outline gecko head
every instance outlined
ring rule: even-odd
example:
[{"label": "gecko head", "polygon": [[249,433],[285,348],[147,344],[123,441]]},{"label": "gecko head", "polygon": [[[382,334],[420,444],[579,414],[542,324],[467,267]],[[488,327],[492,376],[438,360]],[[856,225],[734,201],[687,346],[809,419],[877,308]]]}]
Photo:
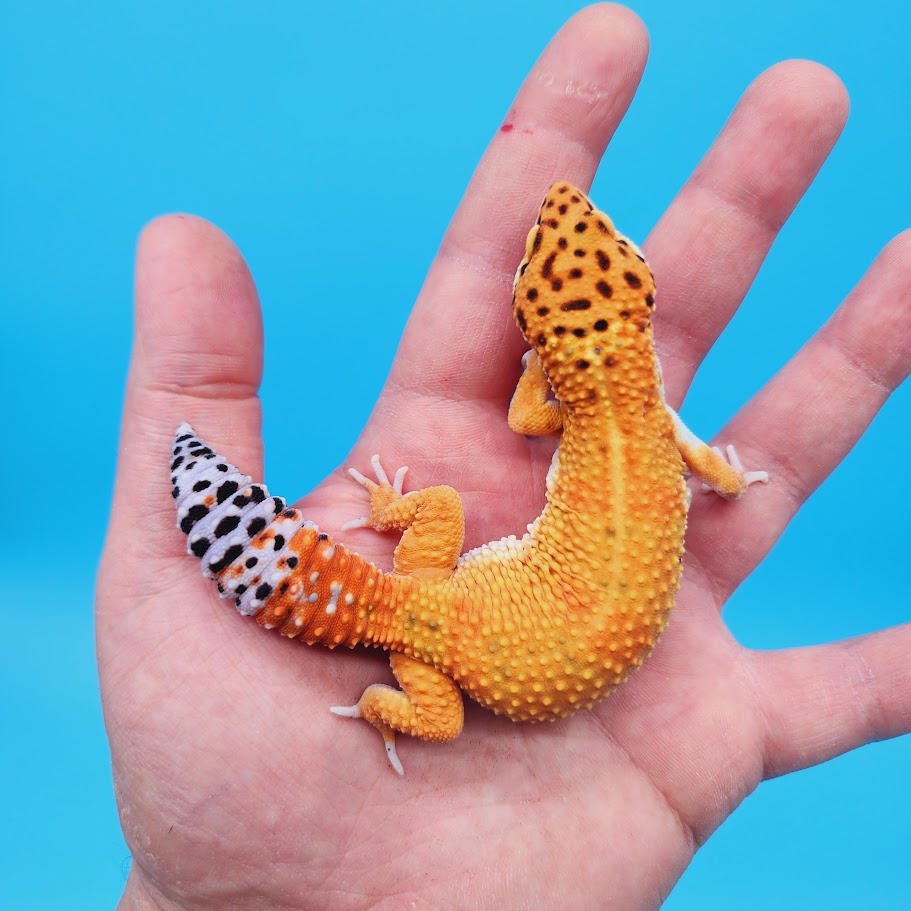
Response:
[{"label": "gecko head", "polygon": [[514,317],[524,336],[537,353],[557,397],[567,405],[611,394],[612,389],[650,380],[654,366],[651,320],[655,297],[654,277],[637,246],[617,232],[608,216],[594,208],[586,195],[565,181],[553,185],[542,203],[536,223],[527,236],[525,255],[516,274],[514,286]]}]

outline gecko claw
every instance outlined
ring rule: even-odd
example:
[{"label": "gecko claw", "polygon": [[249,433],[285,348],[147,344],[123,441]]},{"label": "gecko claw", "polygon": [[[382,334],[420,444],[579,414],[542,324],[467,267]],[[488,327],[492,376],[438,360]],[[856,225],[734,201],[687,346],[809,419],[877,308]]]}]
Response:
[{"label": "gecko claw", "polygon": [[387,756],[392,767],[400,776],[404,776],[404,768],[396,753],[395,741],[394,738],[391,740],[386,740],[385,745]]},{"label": "gecko claw", "polygon": [[340,528],[341,531],[348,531],[353,529],[370,527],[369,524],[369,517],[364,516],[349,521],[343,524]]},{"label": "gecko claw", "polygon": [[334,706],[330,707],[330,712],[340,716],[354,718],[361,718],[360,712],[359,703],[351,706]]},{"label": "gecko claw", "polygon": [[348,471],[349,475],[358,483],[367,488],[372,483],[369,479],[356,469],[349,466]]},{"label": "gecko claw", "polygon": [[374,454],[371,458],[371,465],[378,482],[381,484],[389,484],[388,476],[387,475],[381,464],[380,458],[378,454]]}]

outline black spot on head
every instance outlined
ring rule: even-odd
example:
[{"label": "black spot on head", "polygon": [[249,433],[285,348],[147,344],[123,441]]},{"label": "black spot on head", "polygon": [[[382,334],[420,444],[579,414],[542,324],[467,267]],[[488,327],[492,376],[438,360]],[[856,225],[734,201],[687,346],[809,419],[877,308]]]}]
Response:
[{"label": "black spot on head", "polygon": [[276,552],[280,550],[284,547],[285,543],[285,539],[283,535],[277,534],[275,537],[273,547]]},{"label": "black spot on head", "polygon": [[558,337],[564,335],[567,329],[563,326],[556,326],[554,330],[555,333]]},{"label": "black spot on head", "polygon": [[560,291],[563,287],[563,283],[562,279],[557,278],[551,282],[551,286],[552,290],[556,291]]},{"label": "black spot on head", "polygon": [[520,267],[519,273],[520,277],[524,275],[528,265],[528,262],[523,262]]},{"label": "black spot on head", "polygon": [[226,550],[221,559],[213,563],[210,563],[208,567],[211,572],[217,574],[221,572],[243,553],[243,547],[239,543],[231,546]]},{"label": "black spot on head", "polygon": [[517,308],[516,313],[516,319],[522,331],[525,332],[527,329],[527,323],[526,319],[522,310]]},{"label": "black spot on head", "polygon": [[578,233],[584,233],[587,229],[587,223],[583,221],[579,221],[575,226],[574,230]]},{"label": "black spot on head", "polygon": [[558,241],[558,247],[563,250],[567,249],[568,242],[565,238],[561,237]]},{"label": "black spot on head", "polygon": [[197,463],[196,464],[196,460],[194,460],[186,464],[185,469],[187,471],[189,471],[193,469]]},{"label": "black spot on head", "polygon": [[586,333],[585,329],[581,328],[574,328],[572,331],[573,335],[580,338],[585,337]]},{"label": "black spot on head", "polygon": [[192,438],[192,434],[183,434],[174,441],[177,443],[181,443],[187,440]]},{"label": "black spot on head", "polygon": [[537,308],[537,315],[543,317],[549,315],[549,308],[545,306]]},{"label": "black spot on head", "polygon": [[625,310],[621,310],[619,314],[620,318],[624,320],[628,319],[630,315],[629,311]]},{"label": "black spot on head", "polygon": [[282,512],[285,508],[285,504],[282,498],[272,496],[273,504],[273,512],[276,516],[282,513],[287,518],[294,518],[294,510],[289,510]]},{"label": "black spot on head", "polygon": [[611,298],[613,293],[612,288],[607,282],[602,280],[596,284],[596,288],[601,295],[606,298]]},{"label": "black spot on head", "polygon": [[273,590],[271,585],[267,583],[263,583],[255,590],[255,598],[261,601],[265,600],[272,592]]},{"label": "black spot on head", "polygon": [[596,223],[599,229],[602,233],[609,234],[610,232],[608,227],[603,220],[598,219]]},{"label": "black spot on head", "polygon": [[566,204],[561,204],[558,210],[561,215],[566,214],[568,207]]},{"label": "black spot on head", "polygon": [[604,331],[608,328],[608,324],[607,320],[601,319],[596,321],[593,328],[597,331]]},{"label": "black spot on head", "polygon": [[548,280],[552,275],[553,267],[557,254],[552,252],[545,260],[543,265],[541,275]]},{"label": "black spot on head", "polygon": [[180,491],[179,487],[175,486],[174,486],[172,490],[172,496],[175,500],[179,497],[180,493]]},{"label": "black spot on head", "polygon": [[581,258],[585,256],[586,255],[586,251],[582,248],[578,248],[574,250],[574,256]]},{"label": "black spot on head", "polygon": [[318,535],[318,541],[323,541],[328,539],[328,535],[324,533],[322,533]]},{"label": "black spot on head", "polygon": [[216,538],[222,538],[238,527],[240,523],[240,516],[236,515],[230,515],[224,517],[218,524],[215,529],[215,534]]},{"label": "black spot on head", "polygon": [[[247,590],[247,586],[245,584],[241,584],[234,590],[236,595],[242,595]],[[239,606],[240,600],[238,597],[237,602]]]},{"label": "black spot on head", "polygon": [[216,465],[217,470],[221,472],[226,473],[228,470],[228,465],[224,463],[220,463]]},{"label": "black spot on head", "polygon": [[571,200],[573,203],[577,203],[581,202],[581,200],[579,196],[574,194],[571,196]]},{"label": "black spot on head", "polygon": [[588,310],[591,306],[591,301],[587,299],[575,299],[562,304],[560,309],[565,312],[583,310]]},{"label": "black spot on head", "polygon": [[543,235],[540,229],[536,234],[535,238],[533,242],[532,251],[535,252],[539,249],[541,244]]},{"label": "black spot on head", "polygon": [[583,359],[576,360],[576,368],[583,370],[587,369],[590,365],[588,361]]},{"label": "black spot on head", "polygon": [[247,524],[247,533],[250,538],[252,538],[261,532],[267,525],[266,519],[262,517],[256,517]]},{"label": "black spot on head", "polygon": [[[557,190],[561,194],[565,194],[569,189],[568,185],[563,185]],[[577,201],[574,196],[573,198],[575,202],[576,201]]]},{"label": "black spot on head", "polygon": [[629,287],[636,289],[640,288],[642,284],[641,280],[634,272],[626,271],[623,276]]},{"label": "black spot on head", "polygon": [[170,470],[173,471],[177,469],[184,461],[184,456],[179,456],[174,459],[170,467]]},{"label": "black spot on head", "polygon": [[647,306],[653,306],[654,304],[654,297],[652,294],[648,294],[645,299]]},{"label": "black spot on head", "polygon": [[180,528],[185,534],[189,533],[195,523],[209,513],[209,508],[203,504],[197,504],[192,506],[181,522]]},{"label": "black spot on head", "polygon": [[542,347],[546,345],[546,337],[543,333],[538,335],[537,340],[537,344]]},{"label": "black spot on head", "polygon": [[217,502],[220,504],[229,497],[236,493],[239,488],[239,484],[233,480],[222,482],[217,491]]},{"label": "black spot on head", "polygon": [[251,569],[258,563],[258,557],[251,557],[246,560],[245,564],[246,568]]},{"label": "black spot on head", "polygon": [[195,492],[199,492],[209,487],[212,483],[208,480],[200,480],[194,484],[192,490]]},{"label": "black spot on head", "polygon": [[296,568],[299,562],[298,557],[294,556],[290,556],[287,560],[287,564],[290,569]]},{"label": "black spot on head", "polygon": [[583,270],[579,268],[572,268],[569,274],[571,278],[577,278],[575,279],[581,278],[583,274]]},{"label": "black spot on head", "polygon": [[557,219],[553,218],[549,219],[547,223],[549,227],[556,229],[559,225],[559,223]]},{"label": "black spot on head", "polygon": [[211,542],[206,538],[199,538],[199,539],[191,543],[190,548],[191,552],[198,558],[202,558],[209,548]]},{"label": "black spot on head", "polygon": [[606,253],[599,249],[596,253],[597,260],[600,268],[606,272],[610,267],[610,259]]},{"label": "black spot on head", "polygon": [[549,199],[546,203],[545,208],[549,209],[553,207],[554,205],[554,201]]},{"label": "black spot on head", "polygon": [[536,300],[538,296],[538,292],[536,288],[529,288],[526,293],[526,298],[530,301]]}]

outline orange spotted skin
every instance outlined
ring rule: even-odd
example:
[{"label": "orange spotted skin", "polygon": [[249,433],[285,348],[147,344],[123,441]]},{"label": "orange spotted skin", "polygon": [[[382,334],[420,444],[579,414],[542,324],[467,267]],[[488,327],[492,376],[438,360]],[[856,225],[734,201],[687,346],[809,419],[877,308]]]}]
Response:
[{"label": "orange spotted skin", "polygon": [[[460,498],[450,487],[434,487],[402,494],[400,478],[390,484],[376,459],[377,483],[351,472],[370,494],[370,513],[355,525],[402,532],[392,573],[384,573],[310,526],[300,527],[282,547],[275,587],[264,586],[250,610],[261,625],[310,643],[381,646],[393,652],[393,670],[403,689],[370,686],[357,705],[336,711],[367,719],[382,732],[394,766],[394,731],[439,741],[455,738],[463,727],[460,689],[486,707],[518,721],[552,720],[590,706],[620,684],[649,654],[666,624],[680,581],[688,495],[685,479],[688,466],[725,497],[736,498],[765,473],[744,473],[730,449],[731,464],[692,435],[666,405],[653,342],[654,279],[639,250],[573,185],[558,182],[545,197],[516,276],[513,308],[516,322],[531,347],[509,411],[509,426],[527,435],[559,434],[559,446],[548,478],[546,507],[524,537],[503,539],[461,556],[464,526]],[[248,554],[279,550],[271,525],[258,535],[223,574],[219,585],[231,587],[230,574],[242,573]],[[287,510],[288,521],[302,521],[296,510]]]}]

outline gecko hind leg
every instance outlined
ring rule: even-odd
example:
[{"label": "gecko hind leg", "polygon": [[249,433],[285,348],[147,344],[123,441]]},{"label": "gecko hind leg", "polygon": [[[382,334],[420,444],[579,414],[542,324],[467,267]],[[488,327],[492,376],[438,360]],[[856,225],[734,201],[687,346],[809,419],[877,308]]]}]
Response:
[{"label": "gecko hind leg", "polygon": [[404,775],[404,769],[396,753],[395,736],[396,731],[424,739],[443,742],[456,738],[463,728],[464,710],[461,692],[453,680],[432,666],[396,651],[390,657],[391,668],[402,690],[383,684],[373,684],[366,689],[357,704],[350,706],[337,706],[330,709],[333,713],[345,717],[362,718],[374,726],[383,737],[389,762],[399,775]]},{"label": "gecko hind leg", "polygon": [[391,484],[377,454],[370,459],[377,480],[373,481],[354,469],[349,467],[349,473],[370,494],[370,511],[368,515],[351,521],[342,526],[343,530],[355,528],[372,528],[381,532],[397,530],[403,533],[394,554],[394,571],[400,575],[411,575],[424,579],[445,578],[452,573],[460,555],[464,538],[464,517],[460,495],[450,486],[432,486],[403,494],[403,485],[406,468],[399,468]]}]

